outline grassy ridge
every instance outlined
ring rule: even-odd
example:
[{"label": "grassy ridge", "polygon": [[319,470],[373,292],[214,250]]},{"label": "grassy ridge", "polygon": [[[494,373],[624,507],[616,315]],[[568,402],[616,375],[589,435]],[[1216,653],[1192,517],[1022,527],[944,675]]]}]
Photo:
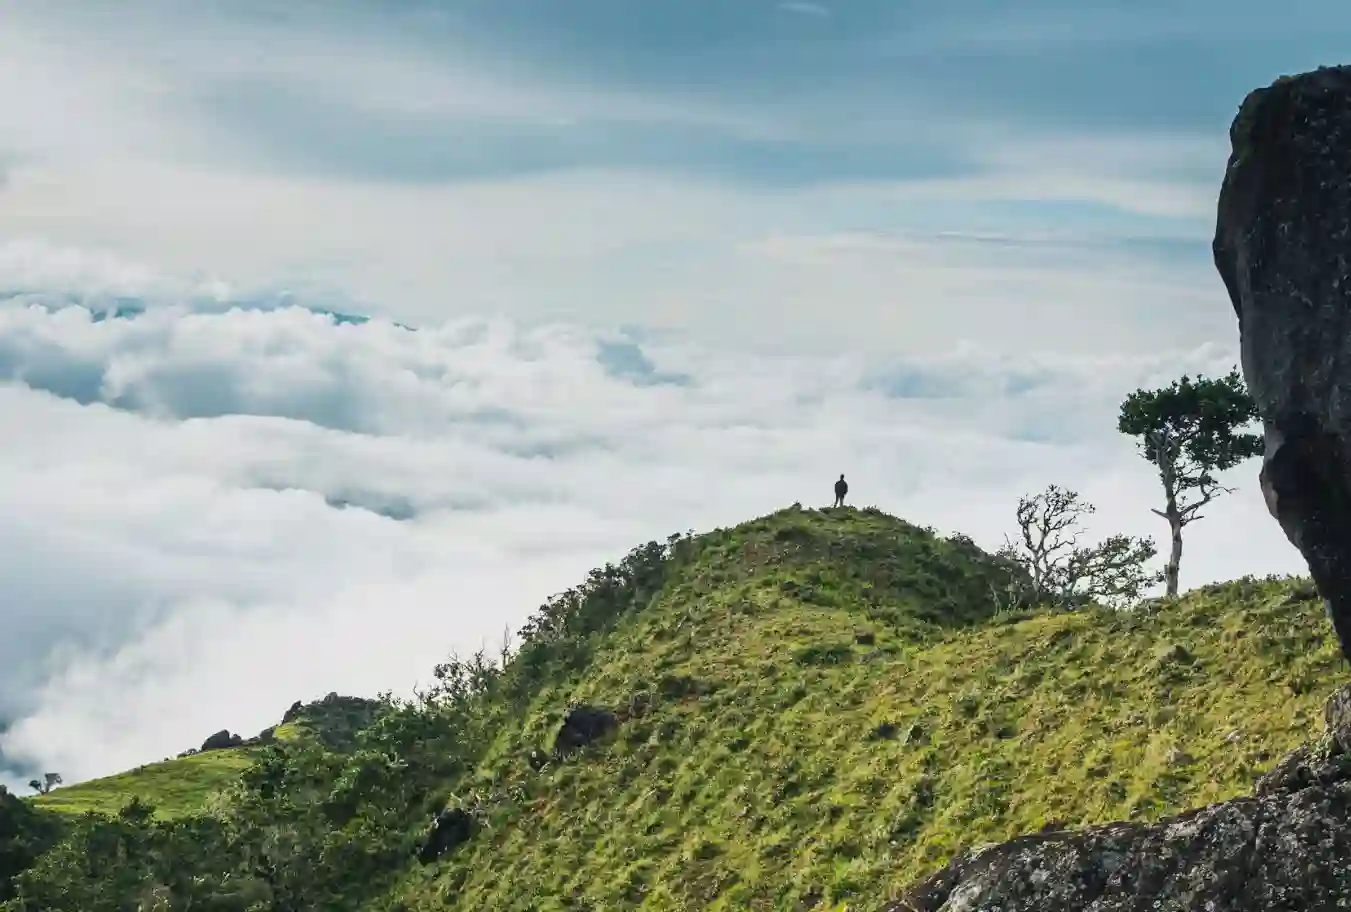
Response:
[{"label": "grassy ridge", "polygon": [[[355,751],[343,787],[400,803],[363,810],[345,829],[352,839],[389,839],[389,892],[373,897],[370,876],[335,882],[327,907],[406,911],[439,909],[826,909],[847,900],[852,911],[882,909],[902,888],[946,862],[959,847],[1053,826],[1151,818],[1240,794],[1285,751],[1317,734],[1319,712],[1343,668],[1319,599],[1306,580],[1236,581],[1126,614],[1092,608],[1071,614],[1001,613],[995,596],[1009,583],[1009,568],[962,539],[946,540],[875,511],[792,509],[696,538],[650,601],[648,592],[604,623],[588,624],[529,672],[529,687],[493,691],[469,732],[412,712],[385,726],[379,743],[354,736],[367,715],[339,698],[316,716],[343,734],[314,741]],[[171,815],[202,806],[213,789],[211,752],[55,792],[37,802],[50,807],[68,792],[90,809],[115,808],[133,793]],[[427,868],[412,864],[405,846],[445,797],[476,812],[479,828],[468,842]],[[568,758],[531,763],[552,745],[567,706],[579,702],[618,710],[625,720],[612,735]],[[429,745],[478,744],[467,771],[421,780]]]},{"label": "grassy ridge", "polygon": [[[37,807],[71,816],[91,812],[112,816],[133,797],[153,806],[158,819],[171,820],[205,811],[211,797],[237,780],[241,772],[253,765],[259,750],[253,745],[195,753],[147,765],[129,771],[60,788],[29,800]],[[271,728],[269,740],[284,742],[314,740],[336,751],[347,752],[353,749],[355,734],[372,720],[380,703],[375,701],[332,695],[299,707],[288,721]]]},{"label": "grassy ridge", "polygon": [[[1147,614],[1104,611],[975,621],[990,613],[978,599],[947,618],[909,600],[917,577],[940,598],[943,584],[973,600],[989,580],[986,563],[889,518],[850,513],[782,515],[710,537],[699,561],[649,609],[629,617],[609,638],[586,673],[545,693],[481,774],[483,786],[515,784],[522,799],[496,806],[489,831],[431,876],[413,875],[401,896],[413,908],[525,908],[778,909],[849,900],[851,909],[872,910],[965,844],[1004,839],[1042,827],[1153,817],[1240,794],[1278,756],[1310,736],[1340,661],[1315,592],[1300,581],[1242,582],[1211,588]],[[638,695],[655,697],[650,711],[580,759],[533,773],[521,761],[531,744],[544,742],[570,700],[622,708]],[[804,547],[766,559],[765,541],[795,541]],[[915,625],[916,614],[941,626]]]},{"label": "grassy ridge", "polygon": [[112,776],[64,787],[31,799],[34,806],[71,815],[91,812],[112,815],[134,797],[153,803],[157,814],[164,819],[180,817],[202,810],[210,796],[235,780],[241,771],[253,764],[251,752],[240,747],[206,752],[148,765]]}]

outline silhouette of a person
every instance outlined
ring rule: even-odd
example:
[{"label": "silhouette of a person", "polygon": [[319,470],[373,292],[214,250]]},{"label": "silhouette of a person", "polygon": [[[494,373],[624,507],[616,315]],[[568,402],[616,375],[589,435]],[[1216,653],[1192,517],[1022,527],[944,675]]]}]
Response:
[{"label": "silhouette of a person", "polygon": [[834,506],[839,507],[844,506],[844,499],[848,491],[848,485],[842,473],[840,477],[834,486],[835,500]]}]

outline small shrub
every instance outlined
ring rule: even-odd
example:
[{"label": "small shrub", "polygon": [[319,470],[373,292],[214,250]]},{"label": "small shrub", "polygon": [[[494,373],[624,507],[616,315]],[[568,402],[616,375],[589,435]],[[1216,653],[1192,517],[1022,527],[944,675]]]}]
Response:
[{"label": "small shrub", "polygon": [[797,663],[803,665],[830,665],[841,664],[853,655],[853,648],[848,644],[834,644],[827,646],[813,645],[799,649],[794,654],[794,658]]}]

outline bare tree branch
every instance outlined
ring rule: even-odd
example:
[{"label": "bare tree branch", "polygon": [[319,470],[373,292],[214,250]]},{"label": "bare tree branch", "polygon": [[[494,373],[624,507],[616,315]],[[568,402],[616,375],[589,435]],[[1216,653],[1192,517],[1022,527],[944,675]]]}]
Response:
[{"label": "bare tree branch", "polygon": [[1080,524],[1081,518],[1096,511],[1094,506],[1079,499],[1079,494],[1051,485],[1041,494],[1020,499],[1016,513],[1019,529],[1018,541],[1007,537],[1003,554],[1022,566],[1028,573],[1033,601],[1070,607],[1091,600],[1114,604],[1136,599],[1145,588],[1158,580],[1161,574],[1145,571],[1145,565],[1157,554],[1152,541],[1116,535],[1092,547],[1079,546],[1084,532]]}]

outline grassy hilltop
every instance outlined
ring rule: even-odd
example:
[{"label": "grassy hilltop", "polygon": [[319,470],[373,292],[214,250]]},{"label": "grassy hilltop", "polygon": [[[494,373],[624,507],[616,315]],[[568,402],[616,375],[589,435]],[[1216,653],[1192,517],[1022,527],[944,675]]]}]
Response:
[{"label": "grassy hilltop", "polygon": [[[113,814],[135,797],[152,804],[159,819],[175,819],[203,811],[209,798],[235,781],[240,773],[253,765],[259,753],[257,747],[243,746],[198,752],[186,752],[175,759],[149,764],[112,776],[68,786],[29,799],[35,806],[68,815],[88,813]],[[340,753],[351,752],[357,732],[370,723],[380,704],[372,701],[329,694],[325,699],[294,708],[286,721],[268,730],[258,741],[294,742],[309,739]]]},{"label": "grassy hilltop", "polygon": [[[1010,580],[1010,567],[961,538],[945,539],[874,510],[792,508],[727,530],[644,547],[543,608],[507,667],[451,662],[437,693],[347,726],[336,740],[316,717],[279,729],[273,744],[198,754],[53,792],[12,815],[40,858],[13,883],[21,896],[0,909],[134,909],[149,896],[162,908],[263,909],[631,909],[880,909],[904,887],[946,862],[958,848],[1040,829],[1157,816],[1240,794],[1283,753],[1317,733],[1316,719],[1342,668],[1319,598],[1307,580],[1237,580],[1132,612],[1000,613],[995,596]],[[602,737],[575,749],[561,736],[569,707],[579,704],[614,714]],[[461,825],[445,854],[425,865],[417,861],[429,817],[446,806]],[[0,867],[6,856],[4,805],[0,803]]]}]

